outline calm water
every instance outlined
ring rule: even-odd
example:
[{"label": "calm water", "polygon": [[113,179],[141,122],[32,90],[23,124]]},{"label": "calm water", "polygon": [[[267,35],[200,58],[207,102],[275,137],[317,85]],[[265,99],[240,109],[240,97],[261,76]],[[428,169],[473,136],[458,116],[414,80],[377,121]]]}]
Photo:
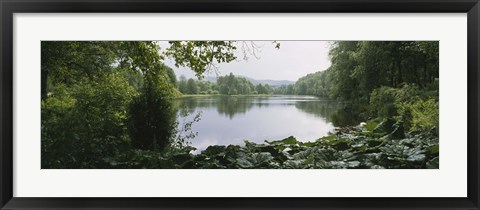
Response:
[{"label": "calm water", "polygon": [[268,96],[264,97],[256,96],[195,96],[176,99],[175,103],[179,113],[179,130],[183,127],[185,122],[191,122],[195,115],[200,114],[200,121],[196,122],[192,124],[192,131],[199,133],[194,139],[188,139],[192,146],[198,148],[197,152],[203,150],[210,145],[225,145],[234,144],[243,145],[245,140],[261,143],[267,140],[279,140],[290,136],[294,136],[301,141],[312,141],[329,134],[329,132],[333,131],[335,126],[341,126],[347,122],[356,124],[343,113],[343,105],[338,102],[330,100],[325,100],[310,96]]}]

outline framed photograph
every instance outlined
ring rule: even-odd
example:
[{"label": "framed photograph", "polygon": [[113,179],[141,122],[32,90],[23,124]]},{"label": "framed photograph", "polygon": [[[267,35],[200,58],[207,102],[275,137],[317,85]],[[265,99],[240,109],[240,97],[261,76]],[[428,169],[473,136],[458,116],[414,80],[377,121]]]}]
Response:
[{"label": "framed photograph", "polygon": [[1,1],[1,126],[0,205],[1,209],[264,209],[284,208],[289,209],[479,209],[478,117],[479,7],[478,0],[388,1],[291,1],[271,0],[251,2],[239,1],[119,1],[41,1]]}]

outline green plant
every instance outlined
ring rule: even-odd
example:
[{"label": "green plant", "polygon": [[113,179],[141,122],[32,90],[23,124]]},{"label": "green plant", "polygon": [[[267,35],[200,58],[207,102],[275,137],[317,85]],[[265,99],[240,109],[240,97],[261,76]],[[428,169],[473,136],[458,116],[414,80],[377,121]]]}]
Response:
[{"label": "green plant", "polygon": [[101,167],[102,161],[97,157],[114,155],[119,151],[128,143],[126,128],[125,124],[127,119],[127,107],[131,100],[136,94],[135,90],[129,85],[127,80],[115,74],[110,74],[100,78],[89,80],[85,79],[67,89],[65,85],[57,85],[46,100],[42,100],[42,168],[90,168]]},{"label": "green plant", "polygon": [[382,87],[372,91],[370,95],[370,112],[374,115],[380,117],[384,117],[395,116],[397,111],[395,106],[395,102],[397,93],[397,91],[395,88],[387,87]]},{"label": "green plant", "polygon": [[153,72],[149,72],[146,76],[144,84],[139,95],[133,99],[129,109],[129,124],[128,128],[133,145],[135,148],[147,150],[160,150],[164,149],[166,145],[172,142],[175,132],[175,126],[176,118],[171,100],[173,96],[173,87],[165,77],[159,76]]},{"label": "green plant", "polygon": [[438,135],[439,117],[439,104],[437,100],[432,98],[428,99],[423,99],[410,103],[403,103],[400,107],[400,111],[402,118],[408,122],[410,131],[419,131],[428,132],[432,130]]}]

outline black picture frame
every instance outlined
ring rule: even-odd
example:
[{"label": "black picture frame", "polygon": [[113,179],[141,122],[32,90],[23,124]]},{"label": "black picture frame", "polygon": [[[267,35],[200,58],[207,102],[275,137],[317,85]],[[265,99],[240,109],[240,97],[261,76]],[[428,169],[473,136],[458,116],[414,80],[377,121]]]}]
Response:
[{"label": "black picture frame", "polygon": [[[0,62],[1,66],[0,97],[0,162],[0,203],[1,209],[162,209],[375,209],[479,209],[479,155],[480,149],[478,141],[479,133],[478,125],[479,113],[479,49],[479,20],[480,6],[478,0],[337,0],[229,0],[114,0],[71,0],[0,0],[1,18],[1,51]],[[468,13],[468,114],[468,196],[464,198],[327,198],[37,198],[13,197],[13,113],[14,109],[13,96],[13,13],[153,13],[155,12],[168,13],[199,13],[203,12],[252,13],[264,12],[271,13],[283,12],[292,13],[403,13]]]}]

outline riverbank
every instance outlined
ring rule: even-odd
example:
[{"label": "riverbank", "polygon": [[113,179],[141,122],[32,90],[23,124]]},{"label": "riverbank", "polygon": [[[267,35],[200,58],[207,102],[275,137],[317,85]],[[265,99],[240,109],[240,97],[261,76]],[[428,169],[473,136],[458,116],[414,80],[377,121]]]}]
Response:
[{"label": "riverbank", "polygon": [[217,96],[232,97],[256,97],[254,96],[263,97],[274,96],[276,95],[266,94],[252,94],[238,95],[234,95],[216,94],[183,94],[176,97],[177,98],[197,97],[213,97]]},{"label": "riverbank", "polygon": [[313,142],[300,142],[293,136],[280,140],[257,143],[245,141],[245,145],[230,145],[226,146],[216,145],[210,146],[199,154],[192,154],[194,147],[171,148],[162,153],[151,151],[134,150],[106,161],[113,162],[112,168],[135,168],[136,166],[146,168],[179,168],[202,169],[327,169],[391,169],[400,168],[417,169],[422,168],[439,169],[439,138],[432,133],[405,133],[401,122],[397,122],[392,119],[387,119],[381,122],[374,120],[346,129],[338,130],[331,135],[323,137]]}]

